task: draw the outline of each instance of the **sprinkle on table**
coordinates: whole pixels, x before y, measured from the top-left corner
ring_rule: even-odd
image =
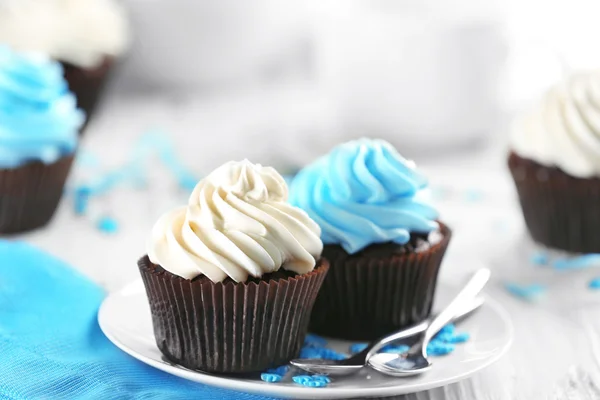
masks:
[[[545,252],[540,251],[532,255],[530,259],[531,264],[537,265],[540,266],[545,266],[549,264],[549,255]]]
[[[546,286],[539,284],[529,284],[529,285],[514,283],[506,283],[505,288],[510,294],[523,300],[532,301],[538,300],[547,290]]]
[[[113,218],[105,216],[99,219],[97,223],[97,228],[102,232],[108,234],[114,234],[118,232],[118,225],[117,221]]]
[[[600,254],[587,254],[579,256],[570,258],[563,258],[555,260],[551,263],[552,267],[556,270],[565,270],[584,269],[586,268],[600,266]]]
[[[598,277],[593,279],[589,282],[588,287],[593,290],[600,290],[600,277]]]

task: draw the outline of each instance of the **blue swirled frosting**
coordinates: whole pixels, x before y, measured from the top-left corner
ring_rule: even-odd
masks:
[[[428,233],[440,227],[436,221],[438,214],[436,210],[416,198],[419,191],[427,187],[427,180],[416,171],[413,163],[405,159],[388,143],[382,140],[361,139],[337,146],[328,154],[301,170],[293,180],[290,189],[290,202],[306,211],[320,226],[322,230],[321,238],[325,244],[339,244],[349,253],[353,254],[372,244],[390,242],[404,244],[409,241],[411,233]]]
[[[76,100],[73,94],[69,92],[61,65],[45,56],[34,54],[19,54],[4,46],[0,46],[0,168],[14,168],[31,161],[41,161],[48,164],[74,152],[78,139],[78,131],[84,120],[84,113],[76,108]]]

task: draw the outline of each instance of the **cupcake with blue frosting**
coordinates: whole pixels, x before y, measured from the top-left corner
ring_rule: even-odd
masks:
[[[65,77],[78,102],[78,107],[84,110],[88,119],[92,116],[100,100],[111,71],[118,60],[126,51],[130,42],[130,31],[126,9],[121,0],[1,0],[0,5],[0,42],[20,52],[39,52],[48,55],[62,64]]]
[[[84,120],[84,115],[76,106],[76,99],[68,90],[61,65],[45,56],[36,54],[20,54],[0,45],[0,233],[14,233],[38,228],[49,222],[60,200],[65,182],[69,172],[78,142],[78,132]]]
[[[370,340],[425,319],[430,314],[439,268],[451,237],[450,229],[438,221],[438,212],[420,198],[420,192],[427,187],[427,180],[415,168],[414,163],[405,159],[388,143],[381,140],[362,139],[339,145],[328,154],[301,170],[292,182],[290,189],[290,202],[306,211],[321,228],[321,237],[324,243],[323,257],[330,262],[330,270],[317,299],[311,319],[310,330],[315,333],[350,340]]]

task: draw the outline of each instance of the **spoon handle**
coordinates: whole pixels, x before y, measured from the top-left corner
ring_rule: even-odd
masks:
[[[380,350],[384,347],[389,344],[406,338],[413,337],[420,334],[426,330],[428,326],[429,322],[427,320],[392,334],[373,342],[358,355],[355,356],[356,358],[364,356],[365,362],[372,356],[376,354]]]
[[[454,317],[458,314],[460,310],[465,308],[481,291],[485,286],[489,279],[491,274],[490,270],[486,268],[482,268],[475,273],[466,285],[441,313],[436,316],[431,322],[425,332],[423,340],[423,347],[425,348],[432,338],[446,325],[452,321]]]
[[[357,355],[354,357],[364,357],[361,359],[367,360],[388,344],[399,341],[410,337],[414,337],[426,331],[434,317],[431,317],[422,322],[388,335],[373,342]],[[484,303],[484,299],[482,297],[478,297],[467,303],[453,316],[452,321],[457,322],[466,317],[476,310]]]

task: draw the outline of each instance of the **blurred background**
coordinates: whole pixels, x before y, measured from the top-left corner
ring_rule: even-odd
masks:
[[[245,156],[283,168],[296,168],[343,140],[367,135],[387,138],[405,155],[418,158],[431,157],[482,146],[506,130],[507,118],[525,103],[531,101],[569,69],[590,68],[600,65],[600,55],[593,50],[600,28],[593,19],[600,7],[593,1],[483,0],[335,0],[305,1],[249,0],[242,2],[230,0],[127,0],[132,26],[132,46],[116,67],[95,130],[112,123],[101,119],[109,113],[133,113],[119,108],[111,99],[133,97],[157,110],[133,126],[118,128],[137,132],[146,125],[159,124],[175,136],[202,137],[202,149],[181,149],[184,157],[209,167],[226,160]]]
[[[432,196],[439,201],[444,219],[458,231],[451,252],[469,255],[474,244],[500,252],[507,249],[489,238],[501,231],[509,238],[524,230],[506,165],[508,129],[513,116],[571,70],[595,68],[600,65],[600,53],[595,50],[600,27],[595,21],[600,4],[587,0],[444,0],[121,0],[5,0],[0,6],[31,4],[34,10],[55,3],[67,10],[77,10],[74,29],[93,49],[112,35],[119,45],[116,26],[129,33],[128,45],[112,56],[105,89],[82,137],[76,167],[70,177],[69,194],[49,228],[31,233],[28,240],[63,258],[112,289],[137,276],[135,268],[124,268],[143,253],[146,237],[157,217],[173,206],[183,204],[196,181],[225,161],[245,158],[275,167],[284,174],[291,174],[341,142],[364,136],[388,139],[406,157],[413,158],[432,180]],[[99,12],[101,4],[122,4],[126,11],[127,30]],[[97,189],[88,207],[81,206],[77,190],[93,186]],[[473,208],[473,203],[484,198],[486,207]],[[112,265],[113,274],[105,273],[106,265]]]

